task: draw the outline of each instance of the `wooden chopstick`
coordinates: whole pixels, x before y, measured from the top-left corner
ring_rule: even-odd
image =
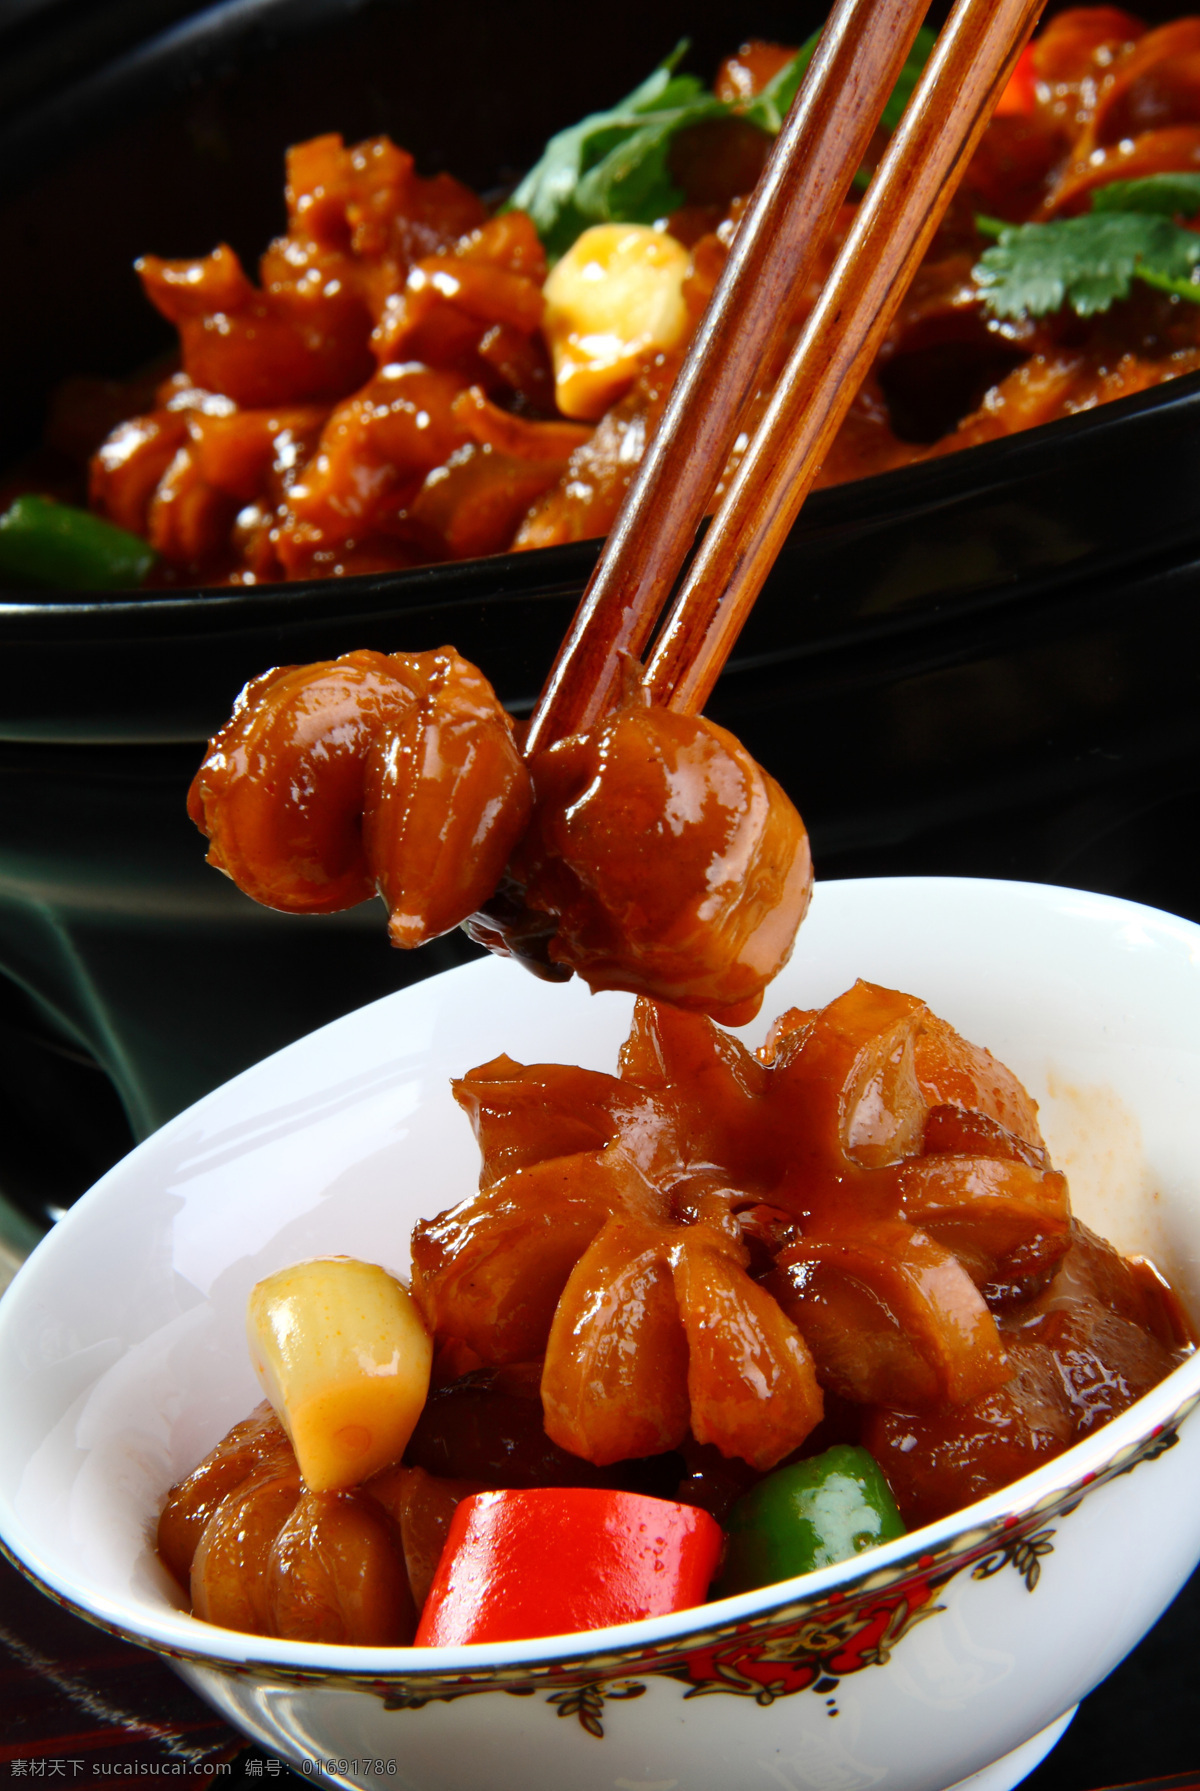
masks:
[[[787,321],[788,296],[807,280],[919,29],[929,0],[838,0],[735,239],[730,257],[674,388],[659,428],[633,482],[530,721],[525,751],[533,752],[569,732],[592,725],[610,707],[619,684],[621,657],[643,653],[689,550],[733,442],[738,420]]]
[[[942,216],[1042,7],[1043,0],[959,0],[856,215],[856,220],[758,429],[698,552],[647,668],[646,681],[652,700],[691,714],[702,708]]]

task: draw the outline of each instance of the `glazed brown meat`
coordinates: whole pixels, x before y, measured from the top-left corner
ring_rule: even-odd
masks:
[[[180,1585],[188,1590],[195,1615],[220,1626],[292,1639],[363,1645],[406,1645],[415,1631],[416,1611],[408,1566],[411,1557],[421,1600],[428,1585],[424,1564],[437,1555],[457,1499],[475,1488],[436,1483],[418,1469],[391,1469],[364,1488],[316,1495],[304,1488],[291,1443],[266,1405],[227,1435],[193,1473],[170,1489],[158,1525],[159,1554]]]
[[[1012,1374],[1005,1384],[958,1411],[908,1411],[876,1407],[867,1414],[861,1438],[882,1466],[907,1524],[929,1523],[1029,1472],[1128,1407],[1176,1365],[1188,1336],[1174,1308],[1164,1305],[1158,1278],[1143,1265],[1126,1261],[1112,1247],[1073,1220],[1070,1244],[1054,1277],[1039,1297],[1003,1310],[998,1323]]]
[[[414,1288],[436,1337],[461,1341],[485,1363],[545,1358],[542,1387],[548,1434],[586,1459],[602,1463],[677,1447],[688,1433],[764,1470],[797,1449],[822,1418],[821,1385],[860,1405],[961,1407],[1005,1384],[1010,1374],[992,1306],[1042,1288],[1069,1245],[1069,1204],[1064,1179],[1047,1165],[1032,1105],[1004,1069],[935,1019],[920,1001],[861,983],[816,1015],[786,1015],[761,1062],[707,1019],[643,999],[617,1076],[496,1059],[455,1086],[478,1134],[484,1161],[480,1194],[414,1232]]]
[[[334,913],[380,894],[388,908],[390,938],[398,947],[415,947],[457,925],[490,895],[527,823],[531,807],[531,786],[514,742],[511,721],[481,674],[449,647],[436,652],[386,655],[365,650],[308,666],[276,668],[246,686],[226,727],[214,738],[189,794],[189,814],[210,841],[209,861],[261,904],[294,913]]]
[[[909,1523],[927,1522],[1009,1482],[1116,1414],[1163,1377],[1191,1346],[1190,1330],[1153,1269],[1127,1261],[1072,1220],[1066,1182],[1049,1162],[1032,1100],[1008,1070],[910,997],[861,982],[820,1012],[784,1014],[756,1057],[705,1018],[642,1000],[616,1077],[556,1065],[522,1066],[501,1057],[455,1085],[482,1146],[480,1193],[413,1232],[414,1289],[444,1350],[492,1363],[540,1358],[546,1431],[559,1445],[597,1464],[658,1450],[711,1446],[757,1471],[833,1440],[861,1439],[885,1466]]]
[[[530,762],[535,792],[533,823],[513,858],[513,873],[524,886],[526,903],[555,923],[549,957],[579,974],[594,989],[617,988],[644,993],[739,1024],[757,1014],[765,987],[787,960],[812,895],[812,863],[805,826],[787,795],[727,731],[704,719],[635,703],[620,709],[589,735],[567,737]]]

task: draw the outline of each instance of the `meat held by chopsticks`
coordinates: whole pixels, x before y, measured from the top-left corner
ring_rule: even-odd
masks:
[[[330,913],[382,894],[393,944],[412,948],[464,922],[476,940],[558,978],[576,971],[595,988],[627,988],[736,1021],[753,1017],[768,983],[787,959],[812,889],[811,861],[804,824],[783,791],[723,728],[634,702],[588,736],[572,736],[523,765],[511,723],[482,675],[448,647],[436,653],[384,655],[360,650],[333,661],[270,672],[247,687],[193,782],[189,812],[211,841],[209,859],[256,900],[287,912]],[[523,900],[491,901],[509,862]]]
[[[435,652],[386,655],[363,650],[309,666],[276,668],[246,686],[229,721],[214,738],[189,793],[189,814],[210,841],[209,860],[261,904],[292,913],[333,913],[369,899],[378,889],[389,909],[389,934],[396,946],[415,947],[454,927],[492,892],[529,817],[532,799],[530,781],[513,739],[512,724],[483,675],[450,648]]]
[[[737,1025],[755,1015],[765,987],[788,959],[812,892],[812,867],[805,824],[783,790],[727,731],[706,720],[649,706],[644,700],[624,706],[591,733],[569,736],[530,761],[535,790],[533,823],[513,858],[529,907],[553,916],[557,928],[548,946],[551,960],[575,970],[593,988],[633,989]]]

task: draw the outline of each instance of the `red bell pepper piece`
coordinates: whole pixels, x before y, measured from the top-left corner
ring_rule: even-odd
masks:
[[[506,1641],[602,1628],[701,1604],[719,1561],[723,1532],[704,1510],[651,1497],[610,1490],[572,1487],[484,1492],[467,1497],[457,1507],[415,1637],[416,1647]]]
[[[1027,116],[1033,114],[1037,103],[1036,82],[1037,78],[1034,60],[1034,44],[1027,44],[1016,62],[1012,75],[995,108],[995,116]]]

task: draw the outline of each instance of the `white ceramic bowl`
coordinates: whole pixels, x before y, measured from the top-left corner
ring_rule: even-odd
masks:
[[[0,1302],[0,1536],[25,1570],[71,1609],[162,1654],[234,1724],[314,1778],[428,1791],[742,1791],[939,1790],[978,1772],[987,1791],[1014,1784],[1053,1740],[1070,1711],[1152,1624],[1200,1556],[1200,1420],[1179,1428],[1200,1398],[1200,1354],[1108,1427],[1003,1493],[847,1565],[677,1616],[583,1636],[451,1651],[345,1649],[266,1640],[210,1628],[188,1617],[151,1544],[161,1495],[259,1398],[242,1338],[245,1297],[257,1278],[300,1257],[340,1250],[405,1270],[410,1225],[475,1187],[476,1146],[448,1091],[449,1077],[498,1053],[612,1069],[631,1001],[538,982],[491,960],[432,979],[339,1021],[250,1070],[170,1123],[111,1172],[53,1231]],[[823,1003],[859,975],[912,992],[1015,1069],[1039,1100],[1051,1152],[1070,1177],[1077,1212],[1124,1250],[1150,1253],[1200,1313],[1200,927],[1121,901],[1039,886],[913,878],[822,885],[769,1008]]]

